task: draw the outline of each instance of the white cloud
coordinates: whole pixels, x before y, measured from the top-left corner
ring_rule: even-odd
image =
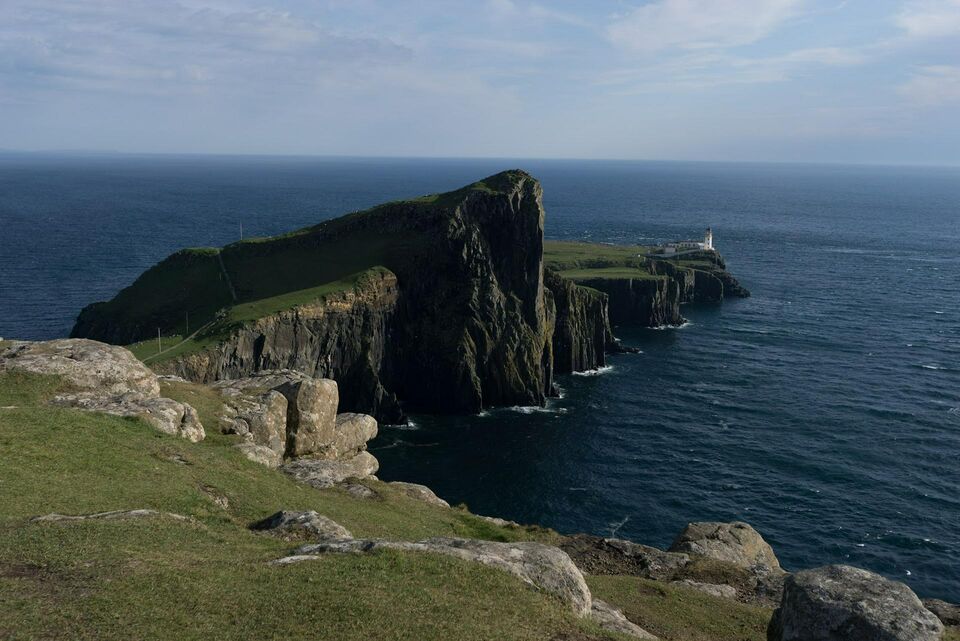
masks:
[[[960,103],[960,66],[936,65],[924,67],[914,74],[909,81],[898,87],[898,92],[910,101],[921,106],[934,107],[947,104]]]
[[[767,36],[799,12],[803,0],[659,0],[636,8],[619,18],[606,29],[609,40],[623,49],[641,52],[652,52],[674,49],[704,49],[733,47],[753,43]]]
[[[916,0],[907,3],[895,18],[895,23],[906,32],[909,37],[920,39],[940,38],[960,35],[960,0]]]

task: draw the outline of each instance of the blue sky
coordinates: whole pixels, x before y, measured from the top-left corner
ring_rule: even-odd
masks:
[[[592,2],[500,0],[402,2],[383,0],[0,0],[0,149],[68,149],[167,152],[747,160],[960,164],[960,0],[596,0]]]

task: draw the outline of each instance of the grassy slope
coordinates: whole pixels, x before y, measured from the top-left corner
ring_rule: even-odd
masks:
[[[617,245],[564,241],[544,241],[544,263],[547,268],[557,271],[563,276],[575,281],[593,278],[626,279],[654,279],[663,277],[650,274],[639,255],[647,252],[652,248],[638,245]]]
[[[441,557],[389,553],[370,556],[331,557],[298,566],[276,568],[266,563],[290,550],[293,545],[250,532],[246,525],[279,509],[314,509],[349,527],[356,535],[411,539],[437,535],[465,536],[501,540],[556,537],[548,531],[496,527],[461,510],[439,508],[408,498],[386,484],[371,482],[380,499],[358,500],[339,490],[320,491],[293,482],[283,475],[247,461],[232,448],[230,437],[212,435],[205,443],[193,444],[155,432],[138,421],[37,405],[60,388],[58,382],[43,377],[5,374],[0,382],[0,510],[0,638],[165,639],[174,631],[182,639],[313,637],[335,639],[540,639],[563,633],[585,633],[607,639],[593,625],[576,620],[556,601],[501,572]],[[48,524],[27,522],[29,516],[57,511],[71,514],[142,507],[188,515],[191,523],[160,517],[131,521]],[[206,389],[182,384],[165,391],[194,401],[209,422],[216,402]]]

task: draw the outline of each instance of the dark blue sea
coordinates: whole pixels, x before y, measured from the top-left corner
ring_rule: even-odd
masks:
[[[465,502],[475,512],[551,526],[563,532],[588,531],[665,547],[688,520],[745,520],[763,532],[788,570],[844,561],[909,583],[920,595],[960,601],[960,169],[703,163],[542,161],[0,155],[0,336],[42,340],[66,335],[81,306],[108,298],[150,266],[181,246],[222,245],[245,235],[271,235],[389,200],[455,188],[505,168],[522,167],[542,179],[550,238],[645,244],[696,235],[709,224],[732,272],[753,292],[752,298],[683,308],[691,323],[680,329],[652,330],[618,327],[617,334],[643,354],[613,357],[610,369],[594,375],[563,377],[564,396],[544,409],[512,408],[466,418],[414,416],[414,427],[384,428],[373,446],[384,479],[424,482],[452,503]]]

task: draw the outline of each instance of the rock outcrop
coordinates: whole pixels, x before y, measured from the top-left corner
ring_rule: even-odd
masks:
[[[680,311],[680,303],[684,302],[681,296],[681,287],[678,280],[664,276],[645,278],[619,278],[615,279],[601,278],[587,278],[578,280],[578,284],[606,293],[609,298],[609,310],[610,322],[616,325],[624,324],[651,327],[673,326],[682,324],[685,320]]]
[[[160,387],[157,375],[135,358],[133,354],[124,348],[84,339],[60,339],[44,342],[13,341],[0,351],[0,371],[21,371],[58,377],[73,390],[56,395],[50,402],[54,405],[141,419],[160,431],[195,442],[203,440],[205,432],[196,412],[190,405],[160,396]]]
[[[412,498],[440,507],[449,508],[449,503],[436,495],[429,487],[419,484],[396,481],[389,484],[389,485],[399,490],[406,495]]]
[[[803,571],[787,577],[781,605],[775,612],[768,629],[768,640],[774,641],[938,641],[943,633],[943,626],[940,620],[923,606],[915,594],[904,584],[891,581],[871,572],[847,566],[838,565]]]
[[[939,599],[923,599],[922,602],[925,608],[935,614],[945,626],[960,626],[960,605],[949,603]]]
[[[311,510],[303,512],[291,511],[280,511],[250,526],[251,530],[264,532],[287,540],[300,539],[329,540],[352,539],[353,535],[346,528],[325,516]]]
[[[702,556],[730,563],[748,569],[756,569],[767,572],[771,571],[782,572],[779,562],[770,546],[754,528],[743,522],[722,523],[716,522],[699,522],[688,524],[670,547],[670,551]]]
[[[567,537],[561,545],[562,549],[570,555],[581,570],[590,574],[611,574],[632,575],[655,580],[671,580],[685,567],[690,564],[690,558],[687,554],[661,551],[663,550],[621,539],[607,538],[583,534]]]
[[[373,475],[379,467],[376,459],[366,451],[367,442],[376,436],[378,429],[377,421],[371,416],[354,413],[338,413],[339,398],[337,382],[327,379],[316,379],[292,370],[261,371],[252,376],[240,379],[219,381],[212,386],[221,393],[223,404],[220,426],[222,431],[246,437],[246,441],[238,446],[250,460],[272,467],[279,467],[287,460],[282,469],[299,480],[320,487],[328,487],[350,477],[366,478]]]

